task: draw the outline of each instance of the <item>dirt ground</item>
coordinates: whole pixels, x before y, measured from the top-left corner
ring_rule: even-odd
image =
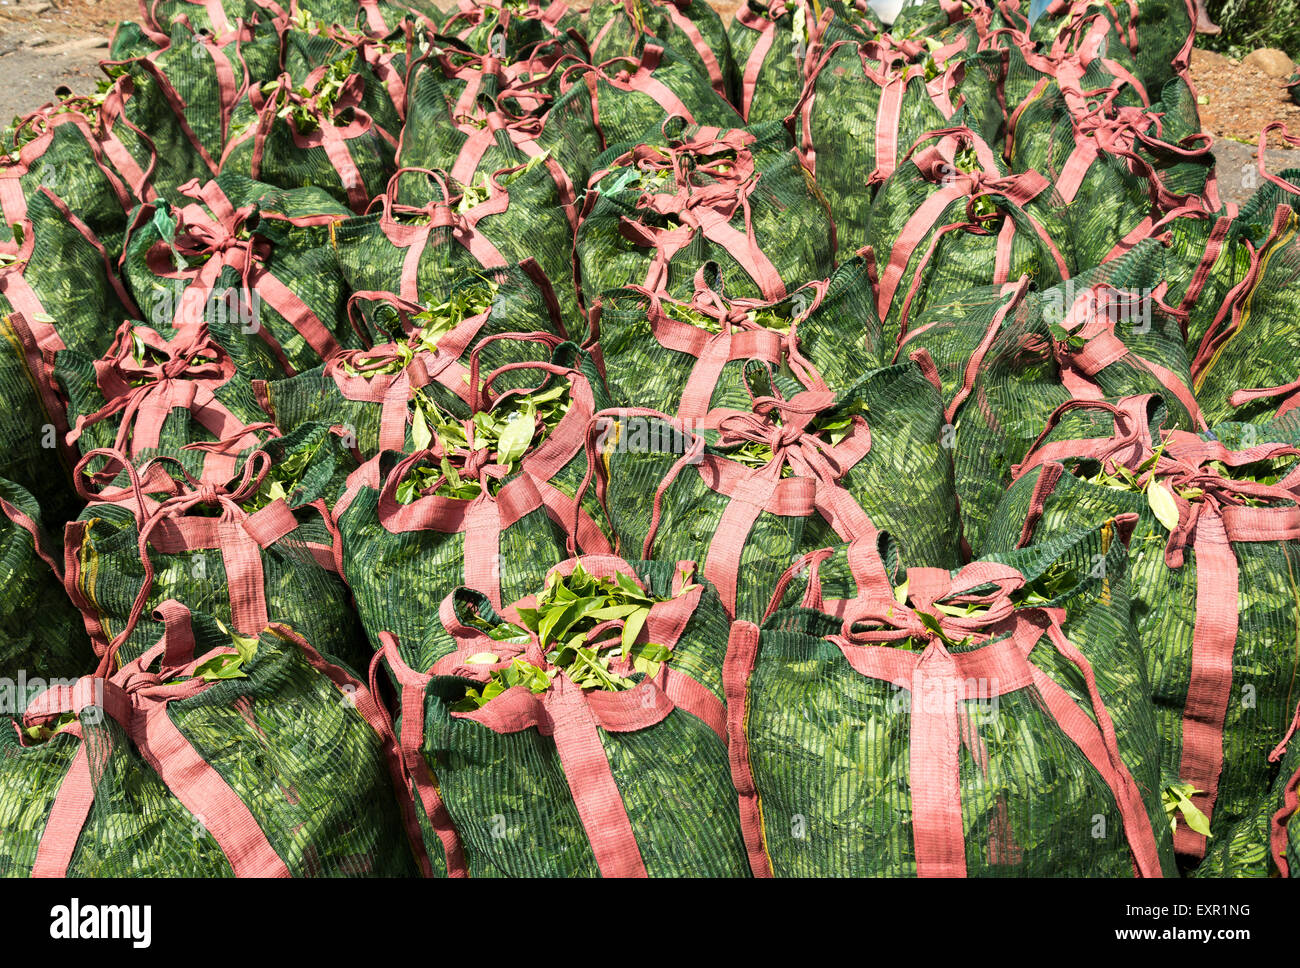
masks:
[[[76,93],[89,92],[102,75],[97,64],[104,56],[115,23],[139,18],[139,0],[0,0],[0,125],[51,100],[65,87]],[[1220,162],[1221,190],[1226,200],[1243,202],[1257,183],[1254,173],[1255,155],[1253,149],[1263,125],[1273,120],[1285,121],[1300,136],[1300,107],[1290,100],[1283,81],[1217,55],[1196,51],[1190,73],[1198,92],[1203,128],[1215,138],[1214,151]],[[1274,172],[1300,164],[1300,153],[1295,149],[1282,150],[1284,143],[1277,134],[1272,135],[1266,165]],[[713,5],[729,20],[742,0],[719,0]],[[580,0],[572,5],[581,8],[590,5]],[[440,6],[451,6],[452,0],[441,0]]]
[[[26,113],[55,98],[57,89],[65,86],[77,93],[93,90],[96,80],[102,76],[96,63],[105,55],[109,37],[116,22],[137,18],[137,0],[0,0],[0,125],[14,116]]]

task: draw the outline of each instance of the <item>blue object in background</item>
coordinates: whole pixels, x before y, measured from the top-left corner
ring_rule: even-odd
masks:
[[[1029,24],[1032,26],[1045,10],[1049,4],[1050,0],[1031,0],[1029,8],[1028,17]]]

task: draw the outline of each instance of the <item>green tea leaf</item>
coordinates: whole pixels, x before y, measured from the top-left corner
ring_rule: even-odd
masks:
[[[1178,507],[1172,494],[1165,486],[1153,479],[1147,486],[1146,491],[1148,503],[1153,513],[1163,526],[1171,532],[1177,528],[1180,516]]]

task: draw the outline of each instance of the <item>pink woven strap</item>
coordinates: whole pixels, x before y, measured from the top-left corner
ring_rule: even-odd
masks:
[[[94,788],[86,746],[80,722],[62,730],[77,737],[81,742],[59,786],[38,845],[31,873],[33,878],[61,878],[66,876],[86,822],[94,803]],[[112,753],[111,739],[106,735],[101,741],[103,745],[102,755],[106,757]]]
[[[746,188],[734,194],[678,192],[674,195],[643,196],[644,207],[673,218],[678,224],[665,228],[620,215],[619,233],[636,245],[656,250],[642,288],[657,291],[668,287],[668,267],[674,257],[700,235],[722,247],[741,267],[768,301],[784,299],[787,293],[784,280],[768,256],[759,247],[751,225]],[[740,213],[745,221],[744,232],[731,225],[731,220]]]
[[[1300,810],[1300,768],[1291,777],[1284,788],[1282,805],[1270,819],[1270,851],[1279,872],[1285,877],[1292,877],[1286,856],[1289,837],[1287,826],[1289,822],[1299,822],[1294,819]]]
[[[432,452],[422,451],[408,456],[396,465],[382,484],[378,501],[377,517],[382,527],[392,533],[426,530],[464,534],[464,582],[487,595],[495,608],[501,608],[500,574],[501,568],[500,546],[501,534],[527,514],[546,506],[530,475],[520,475],[504,484],[494,496],[490,492],[486,476],[480,475],[481,493],[471,501],[432,494],[419,497],[407,505],[396,501],[396,487],[417,462],[428,458]],[[486,468],[485,474],[496,473],[494,468]]]
[[[724,703],[710,690],[692,677],[679,672],[666,663],[661,665],[655,680],[673,706],[691,714],[704,723],[725,743],[727,739],[727,718]]]
[[[691,324],[670,320],[708,337],[696,355],[697,359],[690,371],[677,410],[680,419],[701,419],[709,412],[713,395],[716,391],[723,371],[729,362],[759,360],[778,368],[784,359],[784,341],[779,333],[769,330],[744,330],[737,332],[729,330],[716,334],[710,334]],[[652,328],[661,345],[669,346],[673,339],[666,334],[661,334],[660,324],[652,320]]]
[[[959,757],[962,743],[959,727],[966,684],[952,656],[939,645],[928,647],[915,667],[910,685],[911,704],[910,769],[913,837],[917,877],[966,877],[964,828],[961,814]]]
[[[963,383],[945,410],[945,422],[954,425],[958,411],[973,390],[976,382],[984,368],[984,362],[996,339],[1009,313],[1022,305],[1029,288],[1030,278],[1027,274],[1021,276],[1016,284],[1003,284],[999,297],[1005,300],[995,312],[983,337],[967,362],[963,375]]]
[[[728,752],[734,786],[738,793],[741,828],[751,869],[755,877],[771,877],[774,873],[766,850],[761,800],[754,781],[749,756],[748,724],[749,714],[749,686],[758,655],[760,639],[759,627],[748,621],[735,621],[731,626],[724,663],[724,688],[726,697]]]
[[[1033,667],[1034,682],[1057,722],[1103,777],[1114,794],[1138,872],[1143,877],[1163,877],[1154,833],[1139,787],[1121,756],[1113,721],[1102,700],[1094,671],[1080,650],[1067,639],[1059,623],[1051,620],[1046,629],[1049,642],[1082,674],[1095,722],[1068,695],[1062,686],[1037,667]]]
[[[1240,240],[1250,259],[1249,269],[1226,294],[1197,348],[1192,361],[1193,389],[1199,392],[1210,369],[1228,344],[1242,329],[1246,304],[1256,287],[1265,268],[1264,253],[1272,251],[1289,231],[1288,227],[1295,214],[1288,205],[1276,205],[1269,233],[1258,249],[1247,239]]]
[[[1159,301],[1164,289],[1163,284],[1156,294],[1140,297],[1102,285],[1088,288],[1078,294],[1074,304],[1068,308],[1061,325],[1064,330],[1086,341],[1082,347],[1075,348],[1054,339],[1051,344],[1059,365],[1062,383],[1075,399],[1103,399],[1104,393],[1094,378],[1107,367],[1124,359],[1137,368],[1147,370],[1161,386],[1179,401],[1195,423],[1202,428],[1206,426],[1193,392],[1186,382],[1170,369],[1138,355],[1116,333],[1117,318],[1123,313],[1122,301],[1145,297],[1151,312],[1150,303]]]
[[[35,554],[51,568],[58,579],[62,584],[63,574],[61,565],[50,546],[44,530],[27,514],[7,500],[0,498],[0,512],[14,525],[25,532],[31,537]]]
[[[557,752],[577,810],[603,877],[647,877],[642,855],[597,730],[597,725],[582,691],[561,676],[556,679],[545,703]],[[652,683],[645,682],[624,694],[592,694],[591,699],[608,695],[631,695],[633,691],[655,689]]]
[[[1106,401],[1072,400],[1060,405],[1050,415],[1040,435],[1031,445],[1022,461],[1010,469],[1015,481],[1039,465],[1076,457],[1094,457],[1099,460],[1125,463],[1135,467],[1148,457],[1155,445],[1148,415],[1153,405],[1154,394],[1124,397],[1117,405]],[[1113,418],[1115,430],[1111,437],[1085,440],[1061,440],[1045,442],[1065,415],[1074,410],[1093,410],[1107,413]]]
[[[52,369],[52,354],[63,348],[62,342],[51,329],[46,331],[46,342],[42,344],[41,339],[33,329],[29,320],[22,312],[8,315],[8,324],[17,340],[17,348],[21,354],[27,377],[35,389],[43,415],[55,428],[55,446],[70,466],[76,463],[77,451],[67,442],[66,406],[54,379]]]
[[[1115,796],[1127,840],[1139,874],[1144,877],[1163,877],[1155,835],[1136,783],[1123,763],[1112,758],[1099,730],[1061,685],[1034,666],[1034,684],[1052,716],[1065,734],[1081,751],[1106,782]]]
[[[1235,390],[1229,397],[1230,406],[1238,408],[1260,399],[1283,398],[1272,416],[1275,421],[1300,406],[1300,378],[1287,384],[1271,387]]]
[[[1234,649],[1238,634],[1238,565],[1221,517],[1215,513],[1202,513],[1197,523],[1194,544],[1196,559],[1196,612],[1188,689],[1182,720],[1182,748],[1179,771],[1179,779],[1192,784],[1198,792],[1190,796],[1194,805],[1211,821],[1223,762],[1223,728],[1232,691]],[[1207,839],[1182,823],[1175,830],[1175,850],[1182,854],[1203,858]]]
[[[763,512],[800,517],[806,516],[815,491],[815,482],[806,478],[791,478],[783,481],[775,475],[750,474],[729,484],[727,504],[718,523],[705,560],[704,576],[715,585],[728,615],[734,616],[736,611],[741,561],[753,527]],[[707,471],[701,466],[701,476],[708,482]]]
[[[764,622],[778,611],[789,587],[796,578],[807,576],[807,582],[801,606],[843,616],[845,607],[851,602],[864,598],[887,598],[893,595],[893,587],[878,549],[878,539],[864,538],[852,541],[843,547],[858,593],[854,598],[835,603],[824,598],[820,572],[821,566],[834,550],[829,548],[807,553],[796,560],[777,582],[763,618]]]

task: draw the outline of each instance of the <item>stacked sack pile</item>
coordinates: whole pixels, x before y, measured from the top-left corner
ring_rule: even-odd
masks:
[[[1055,2],[1033,20],[1022,0],[922,0],[884,31],[862,0],[748,0],[728,26],[703,0],[603,0],[580,12],[557,0],[463,0],[450,13],[376,0],[152,0],[115,34],[98,93],[53,103],[13,123],[0,147],[0,617],[0,875],[585,876],[1279,876],[1300,864],[1300,170],[1265,179],[1248,205],[1222,204],[1187,69],[1193,39],[1190,1]]]

